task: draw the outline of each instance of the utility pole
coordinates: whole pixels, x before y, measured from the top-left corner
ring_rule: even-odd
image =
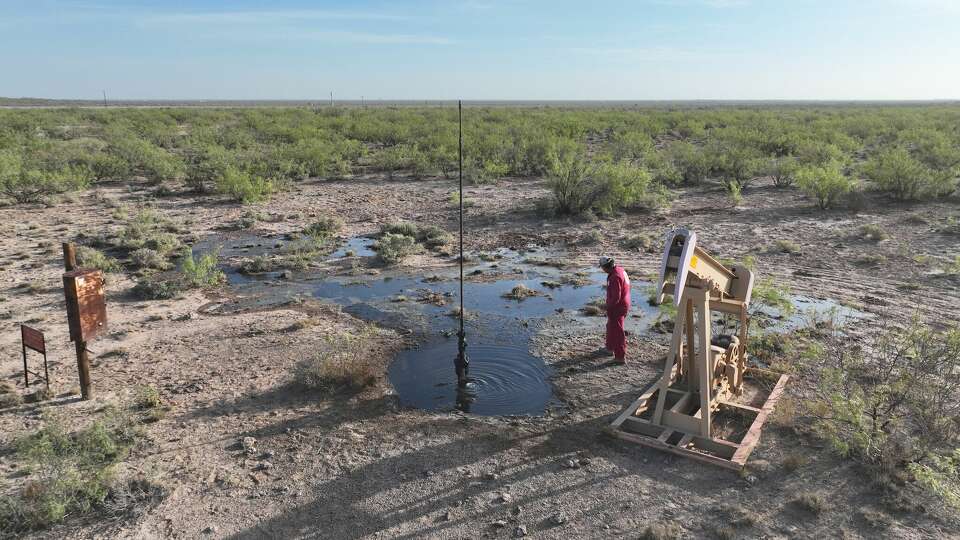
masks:
[[[106,94],[104,89],[103,92],[103,99],[104,107],[107,107],[107,99]]]
[[[331,90],[330,95],[330,106],[333,107],[334,105],[333,97],[333,93]]]

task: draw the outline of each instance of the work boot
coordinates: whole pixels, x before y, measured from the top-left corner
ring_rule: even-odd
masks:
[[[625,357],[617,358],[615,356],[614,363],[621,365],[627,365],[627,361],[626,361]]]

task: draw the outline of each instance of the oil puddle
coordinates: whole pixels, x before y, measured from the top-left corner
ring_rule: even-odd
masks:
[[[417,347],[400,352],[388,368],[388,375],[402,405],[429,410],[459,410],[481,415],[540,415],[557,404],[551,386],[552,368],[530,352],[532,338],[546,318],[559,318],[574,331],[576,325],[602,336],[604,318],[584,316],[580,308],[604,295],[605,274],[596,270],[576,273],[552,265],[559,253],[538,249],[519,251],[505,249],[471,256],[465,269],[468,279],[464,286],[470,382],[464,390],[457,387],[453,363],[457,350],[458,319],[451,314],[460,303],[457,267],[447,266],[427,276],[416,276],[404,271],[379,268],[372,259],[374,239],[363,237],[351,238],[332,252],[325,262],[305,270],[244,275],[237,271],[239,261],[251,257],[296,251],[295,240],[249,237],[211,240],[205,246],[219,247],[225,273],[239,297],[232,306],[223,306],[224,311],[275,307],[311,297],[337,304],[353,316],[412,335]],[[809,323],[810,317],[830,316],[838,323],[862,318],[865,314],[827,300],[796,296],[788,298],[796,309],[784,310],[758,305],[764,331],[787,332]],[[632,285],[633,306],[626,324],[627,332],[642,334],[660,326],[654,322],[670,314],[670,310],[649,305],[646,300],[651,284],[636,279]],[[519,285],[535,293],[523,299],[511,299],[508,294]]]

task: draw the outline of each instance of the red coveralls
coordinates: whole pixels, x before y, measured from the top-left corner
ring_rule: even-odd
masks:
[[[608,274],[606,304],[607,308],[606,349],[612,352],[617,359],[624,359],[626,351],[626,339],[624,327],[625,318],[630,308],[630,283],[629,278],[623,268],[616,265],[613,270]]]

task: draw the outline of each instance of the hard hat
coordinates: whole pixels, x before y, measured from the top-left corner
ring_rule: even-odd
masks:
[[[613,258],[608,256],[601,256],[599,260],[599,263],[600,267],[605,267],[614,265],[615,262]]]

